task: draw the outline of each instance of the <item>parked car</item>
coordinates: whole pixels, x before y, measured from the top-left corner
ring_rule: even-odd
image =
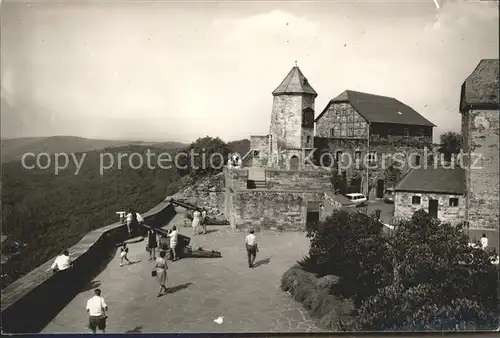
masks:
[[[394,192],[394,188],[387,188],[385,192],[384,198],[384,202],[387,203],[391,204],[394,203],[394,197],[395,193]]]
[[[362,204],[366,204],[367,200],[366,196],[364,194],[358,193],[350,193],[345,195],[346,197],[347,198],[355,204],[357,205]]]

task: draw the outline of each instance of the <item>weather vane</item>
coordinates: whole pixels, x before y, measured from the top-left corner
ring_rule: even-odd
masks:
[[[295,62],[295,67],[297,67],[297,61],[293,61]]]

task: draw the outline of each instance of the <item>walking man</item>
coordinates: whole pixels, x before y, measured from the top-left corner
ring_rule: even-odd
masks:
[[[101,289],[94,289],[94,296],[90,298],[87,302],[86,309],[88,313],[89,317],[89,327],[91,331],[95,334],[98,329],[105,333],[106,323],[107,315],[106,317],[106,312],[108,309],[107,305],[105,302],[103,297],[101,297]]]
[[[257,244],[256,237],[254,234],[254,230],[250,230],[250,233],[246,236],[245,240],[245,244],[247,252],[248,264],[249,268],[253,268],[254,266],[254,262],[256,258],[256,253],[258,252],[258,248]]]
[[[176,250],[178,235],[177,227],[175,226],[174,225],[171,231],[170,231],[168,235],[170,239],[170,247],[172,255],[172,261],[176,261],[177,259],[177,248]]]

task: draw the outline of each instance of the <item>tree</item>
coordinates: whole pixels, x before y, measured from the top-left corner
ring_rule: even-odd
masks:
[[[388,187],[394,187],[399,181],[401,177],[401,170],[400,170],[393,165],[391,164],[385,171],[385,176],[386,182]]]
[[[355,329],[365,330],[382,329],[458,329],[488,329],[498,326],[499,305],[498,290],[497,267],[490,262],[490,254],[482,250],[469,247],[467,237],[462,231],[461,227],[454,227],[449,224],[442,224],[422,210],[415,213],[410,220],[402,221],[393,237],[387,240],[387,249],[383,261],[392,265],[392,282],[378,290],[377,294],[367,298],[360,306]]]
[[[454,132],[450,131],[440,135],[440,142],[441,148],[440,146],[439,152],[443,154],[446,161],[451,161],[452,156],[460,153],[463,146],[463,139],[461,134]]]
[[[390,267],[380,263],[386,255],[386,249],[382,235],[382,225],[375,218],[359,212],[350,213],[340,210],[335,212],[323,222],[307,226],[307,236],[311,241],[309,255],[315,263],[315,272],[321,276],[333,274],[340,277],[340,282],[333,291],[339,295],[345,297],[353,298],[354,302],[358,304],[369,296],[376,293],[379,288],[385,286],[390,280]]]
[[[186,148],[178,152],[176,156],[178,160],[177,164],[177,169],[180,175],[190,175],[196,177],[203,176],[209,174],[214,174],[221,171],[228,157],[230,150],[227,144],[219,138],[214,138],[208,136],[198,139]]]

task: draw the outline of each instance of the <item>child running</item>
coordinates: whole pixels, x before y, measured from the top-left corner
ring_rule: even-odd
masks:
[[[120,267],[123,266],[124,260],[126,260],[130,265],[130,261],[127,256],[128,252],[128,248],[126,244],[127,243],[123,243],[123,244],[120,250],[121,250],[120,257],[121,255]]]

